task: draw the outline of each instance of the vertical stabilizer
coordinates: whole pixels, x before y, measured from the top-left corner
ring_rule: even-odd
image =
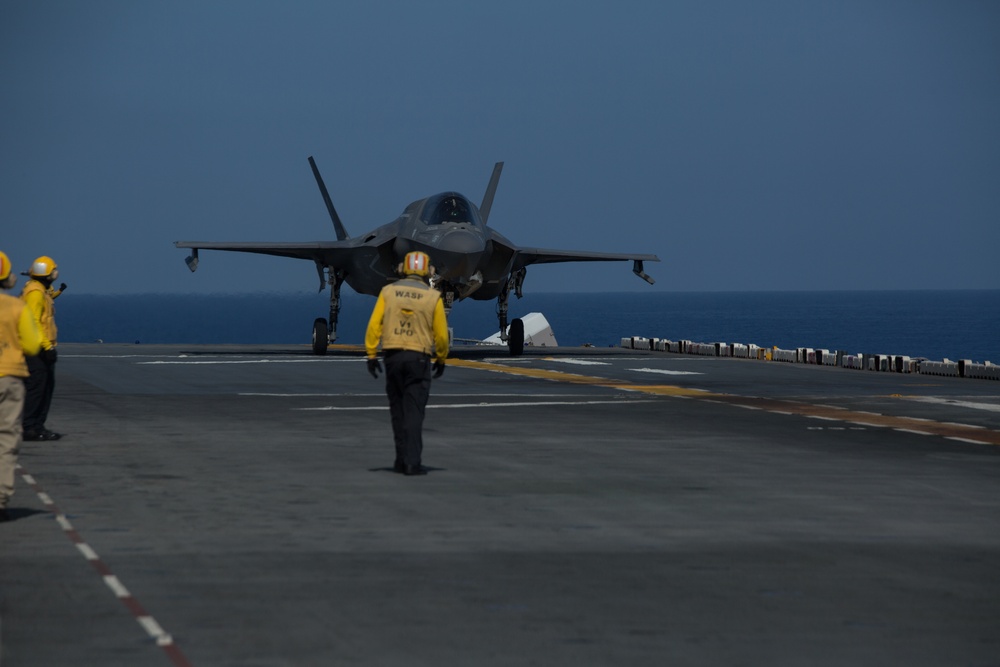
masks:
[[[498,162],[496,163],[480,208],[480,213],[483,223],[487,224],[490,211],[504,162]]]
[[[337,240],[344,240],[349,237],[335,209],[327,189],[314,160],[311,155],[308,159],[309,162],[327,208],[337,235]]]

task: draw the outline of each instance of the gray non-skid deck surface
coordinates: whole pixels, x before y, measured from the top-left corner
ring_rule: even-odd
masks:
[[[62,345],[51,427],[69,434],[57,443],[25,443],[20,462],[93,553],[174,642],[172,654],[153,639],[22,478],[12,503],[14,521],[0,525],[0,666],[169,665],[272,667],[326,665],[999,665],[1000,654],[1000,453],[997,448],[905,431],[632,390],[647,385],[669,385],[981,426],[986,434],[1000,430],[1000,384],[983,381],[882,374],[770,363],[598,350],[567,350],[515,359],[466,351],[465,356],[520,371],[543,369],[625,383],[614,387],[453,365],[433,387],[425,432],[426,477],[407,478],[387,471],[393,456],[385,396],[356,351],[312,358],[304,348]]]

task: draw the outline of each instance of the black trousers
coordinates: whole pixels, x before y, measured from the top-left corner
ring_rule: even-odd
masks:
[[[395,466],[420,466],[423,446],[422,431],[426,405],[429,397],[431,379],[431,364],[429,356],[418,352],[399,350],[386,350],[384,354],[386,381],[386,392],[389,400],[396,455]]]
[[[44,430],[55,387],[55,363],[48,363],[41,354],[37,356],[25,356],[30,376],[24,380],[25,388],[25,398],[22,425],[25,433],[37,433]]]

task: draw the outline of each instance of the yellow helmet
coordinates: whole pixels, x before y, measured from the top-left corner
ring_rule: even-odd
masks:
[[[52,276],[57,269],[57,266],[53,259],[47,256],[41,256],[34,261],[28,274],[33,278],[46,278]]]
[[[425,253],[420,251],[413,251],[406,254],[403,262],[399,268],[399,272],[403,275],[415,275],[423,277],[433,273],[434,269],[431,265],[429,256]]]
[[[11,263],[7,255],[0,250],[0,281],[6,280],[11,273],[12,267]]]

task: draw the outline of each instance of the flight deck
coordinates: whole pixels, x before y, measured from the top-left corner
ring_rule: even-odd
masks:
[[[550,665],[691,665],[998,664],[1000,641],[1000,382],[606,348],[528,348],[517,358],[500,348],[456,346],[444,376],[433,383],[424,432],[426,477],[393,474],[392,434],[383,383],[368,376],[360,347],[336,346],[318,357],[307,346],[130,345],[63,344],[49,428],[67,434],[60,442],[24,442],[9,523],[0,524],[0,666],[73,666]]]

